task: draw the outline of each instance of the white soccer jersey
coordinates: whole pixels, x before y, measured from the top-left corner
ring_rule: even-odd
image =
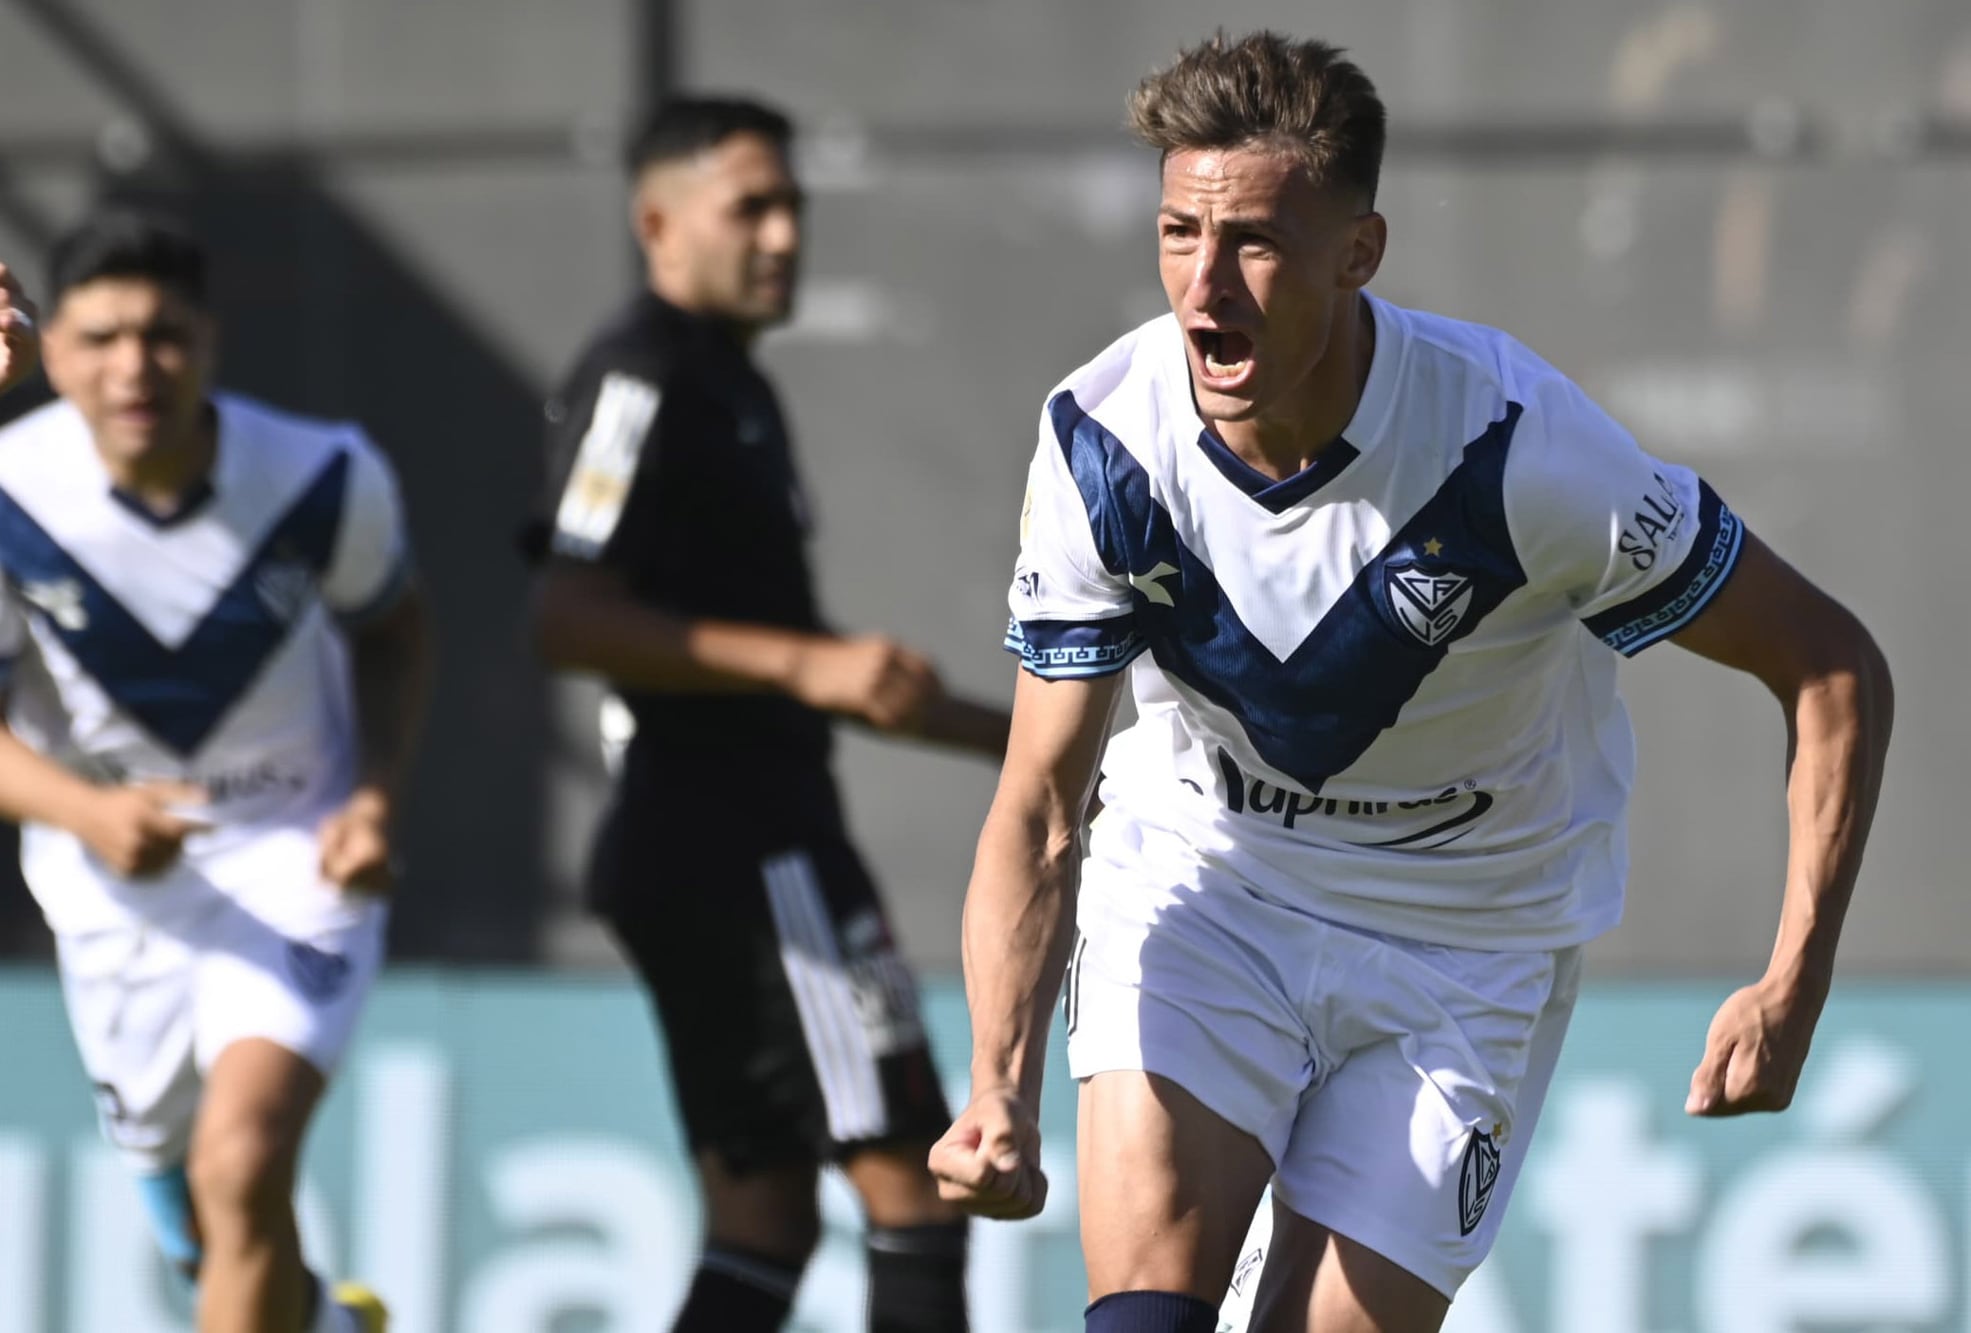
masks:
[[[1104,762],[1104,817],[1157,825],[1256,889],[1342,923],[1428,941],[1492,948],[1554,948],[1588,939],[1618,920],[1626,865],[1625,805],[1633,774],[1633,738],[1615,686],[1615,652],[1631,654],[1689,624],[1730,575],[1742,545],[1741,523],[1691,471],[1651,458],[1571,382],[1503,333],[1370,300],[1377,336],[1369,379],[1351,424],[1309,469],[1277,483],[1244,464],[1205,429],[1194,408],[1180,326],[1168,316],[1133,330],[1072,376],[1048,399],[1030,477],[1007,643],[1029,670],[1049,679],[1107,674],[1131,664],[1138,721],[1111,741]]]
[[[8,723],[29,745],[95,781],[178,778],[203,784],[211,803],[194,814],[216,827],[189,840],[180,867],[160,878],[132,883],[115,876],[69,833],[36,825],[22,830],[23,873],[54,930],[70,934],[142,920],[169,923],[211,910],[215,892],[249,903],[264,920],[307,927],[347,915],[317,873],[316,822],[347,795],[354,781],[354,722],[342,625],[385,610],[405,584],[409,556],[396,483],[384,459],[356,426],[304,420],[233,395],[215,398],[220,440],[208,489],[163,521],[115,490],[78,412],[54,403],[0,431],[0,652],[8,667]]]

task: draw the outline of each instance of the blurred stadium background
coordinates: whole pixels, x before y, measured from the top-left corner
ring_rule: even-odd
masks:
[[[819,512],[824,598],[835,619],[929,645],[955,684],[1008,696],[1014,669],[997,650],[1022,475],[1040,399],[1055,379],[1161,303],[1150,266],[1155,164],[1120,133],[1121,98],[1143,71],[1217,24],[1323,35],[1353,48],[1392,108],[1384,296],[1509,328],[1583,383],[1655,449],[1699,465],[1759,531],[1864,615],[1896,666],[1903,720],[1832,1006],[1798,1108],[1784,1120],[1692,1128],[1679,1109],[1712,1005],[1765,961],[1783,864],[1782,722],[1758,689],[1666,649],[1626,671],[1643,756],[1629,920],[1595,948],[1593,982],[1504,1244],[1452,1316],[1458,1333],[1752,1333],[1971,1329],[1971,1071],[1971,903],[1954,840],[1971,727],[1956,679],[1967,652],[1971,374],[1971,13],[1960,0],[1340,0],[1324,6],[1237,0],[1204,9],[1167,0],[566,0],[0,0],[0,254],[35,283],[50,238],[107,197],[168,202],[215,245],[228,385],[304,411],[361,418],[398,461],[441,630],[445,676],[414,797],[392,977],[315,1140],[306,1204],[317,1248],[396,1298],[399,1333],[662,1330],[690,1266],[695,1210],[642,1004],[576,896],[583,851],[602,791],[594,688],[545,682],[524,646],[524,572],[510,538],[531,504],[543,396],[594,321],[635,284],[616,150],[640,106],[666,87],[753,89],[798,113],[814,208],[802,313],[766,350],[790,406]],[[183,1327],[116,1164],[97,1147],[33,906],[17,885],[0,895],[0,1333],[158,1333]],[[962,1095],[964,1012],[955,988],[958,901],[992,775],[960,760],[848,738],[841,757],[855,816],[929,986],[942,1057]],[[1057,1081],[1048,1110],[1055,1202],[1031,1225],[981,1228],[974,1292],[981,1333],[1079,1329],[1069,1089]],[[856,1329],[857,1248],[839,1229],[805,1288],[801,1329]]]

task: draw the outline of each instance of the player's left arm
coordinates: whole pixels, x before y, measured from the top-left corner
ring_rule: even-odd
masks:
[[[393,878],[392,831],[422,725],[432,667],[431,633],[425,599],[416,580],[396,480],[380,454],[364,439],[351,446],[349,490],[336,551],[323,582],[324,599],[340,619],[349,649],[357,747],[357,782],[347,800],[324,821],[319,831],[322,876],[343,887],[373,892],[387,891]]]
[[[1891,723],[1892,695],[1888,669],[1876,644],[1852,614],[1777,557],[1692,469],[1652,457],[1575,386],[1555,375],[1535,386],[1507,463],[1506,516],[1530,584],[1564,594],[1589,632],[1628,657],[1666,640],[1757,677],[1781,701],[1789,731],[1788,769],[1789,849],[1781,927],[1766,974],[1726,1000],[1710,1030],[1705,1055],[1693,1079],[1688,1108],[1693,1114],[1724,1115],[1785,1108],[1791,1098],[1831,980],[1836,943],[1874,811]]]
[[[1833,975],[1836,947],[1877,802],[1893,716],[1893,691],[1888,663],[1871,635],[1852,614],[1747,532],[1734,572],[1698,617],[1671,639],[1685,649],[1757,677],[1779,701],[1788,726],[1788,855],[1781,920],[1766,975],[1728,998],[1711,1025],[1703,1061],[1694,1073],[1686,1110],[1711,1117],[1785,1109],[1793,1096]]]
[[[321,833],[323,877],[345,887],[374,891],[388,889],[392,876],[391,838],[401,793],[421,731],[431,672],[431,637],[425,599],[416,584],[406,584],[386,611],[350,631],[351,673],[359,751],[357,783],[348,800],[324,824]]]

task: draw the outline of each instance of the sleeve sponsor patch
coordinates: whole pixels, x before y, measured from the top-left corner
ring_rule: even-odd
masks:
[[[597,559],[615,531],[627,502],[648,435],[661,395],[655,384],[613,371],[605,377],[557,509],[551,543],[554,553],[585,559]]]

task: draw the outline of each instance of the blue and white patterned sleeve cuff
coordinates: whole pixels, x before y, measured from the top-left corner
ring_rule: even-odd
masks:
[[[1634,656],[1648,646],[1678,632],[1694,621],[1729,578],[1742,552],[1744,524],[1707,484],[1700,483],[1699,527],[1687,556],[1673,572],[1636,598],[1585,619],[1586,627],[1610,647],[1626,656]]]
[[[1113,674],[1128,666],[1148,645],[1136,630],[1133,615],[1088,622],[1010,619],[1003,646],[1020,657],[1026,670],[1045,679],[1089,678]]]

